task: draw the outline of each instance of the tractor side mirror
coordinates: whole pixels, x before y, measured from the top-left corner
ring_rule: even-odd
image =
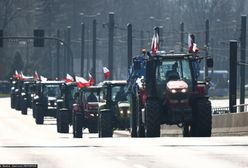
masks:
[[[141,68],[140,61],[134,61],[134,70],[139,70]]]
[[[213,58],[208,58],[206,59],[207,63],[207,67],[209,68],[213,68]]]

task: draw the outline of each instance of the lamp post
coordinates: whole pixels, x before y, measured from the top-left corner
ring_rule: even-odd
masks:
[[[85,48],[87,49],[87,71],[90,72],[88,71],[92,72],[92,75],[95,79],[96,81],[96,27],[97,23],[95,18],[93,21],[92,29],[93,27],[92,36],[92,68],[93,69],[89,70],[90,69],[89,64],[90,66],[89,53],[89,43],[88,44],[87,42],[87,47],[85,47],[85,40],[84,41],[85,36],[84,33],[86,28],[86,37],[88,42],[89,42],[90,36],[89,34],[90,32],[90,26],[86,24],[85,19],[86,18],[94,18],[101,15],[101,13],[99,12],[95,14],[91,15],[86,14],[83,12],[81,12],[79,13],[82,18],[82,27],[81,44],[81,72],[83,76],[84,74],[84,58]]]

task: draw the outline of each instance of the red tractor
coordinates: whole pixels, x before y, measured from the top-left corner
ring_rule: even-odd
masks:
[[[159,54],[152,56],[142,55],[133,59],[133,65],[132,72],[128,81],[129,89],[131,93],[131,111],[132,115],[131,126],[131,133],[132,137],[160,137],[160,125],[164,124],[171,125],[177,125],[181,128],[183,128],[183,136],[188,137],[188,136],[197,137],[207,137],[211,136],[212,122],[212,112],[211,104],[207,95],[207,81],[197,81],[197,71],[194,67],[198,62],[200,58],[195,56],[194,54],[175,54]],[[212,59],[207,59],[207,63],[210,68],[214,65]]]
[[[101,87],[95,86],[89,86],[91,87],[81,89],[77,92],[75,94],[75,103],[73,104],[72,115],[73,136],[75,138],[82,138],[83,136],[83,129],[88,127],[89,133],[97,133],[98,131],[98,115],[100,99]]]

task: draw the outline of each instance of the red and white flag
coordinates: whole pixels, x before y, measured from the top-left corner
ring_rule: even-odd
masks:
[[[105,79],[108,79],[110,76],[110,72],[108,68],[107,67],[103,67],[103,70]]]
[[[46,81],[49,80],[45,77],[41,75],[40,78],[41,81]]]
[[[159,49],[159,37],[157,32],[155,31],[153,36],[152,41],[151,47],[152,55],[156,55],[156,53]]]
[[[90,82],[85,79],[82,77],[75,76],[77,87],[80,88],[89,87],[90,86]]]
[[[20,77],[22,80],[26,80],[27,79],[31,77],[29,77],[24,75],[22,71],[21,70]]]
[[[40,78],[36,70],[33,76],[36,81],[40,80]]]
[[[74,80],[72,76],[68,74],[66,76],[65,83],[68,83],[66,84],[71,83],[74,81]]]
[[[88,74],[89,76],[89,81],[90,85],[92,85],[96,82],[95,81],[92,75],[90,73]]]
[[[17,79],[21,78],[20,77],[20,76],[17,70],[15,70],[15,75],[13,76]]]
[[[188,52],[191,53],[195,53],[199,51],[199,49],[198,49],[196,44],[195,41],[195,36],[193,34],[189,34],[188,37]]]

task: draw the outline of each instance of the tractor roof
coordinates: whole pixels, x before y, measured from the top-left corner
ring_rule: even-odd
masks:
[[[154,56],[149,57],[152,58],[153,58],[157,59],[155,58],[162,59],[176,59],[174,58],[178,59],[176,58],[181,59],[188,58],[192,58],[195,56],[192,54],[184,54],[178,53],[180,54],[176,53],[160,53],[162,54],[158,54]]]
[[[76,82],[68,82],[70,83],[65,83],[66,86],[77,86]]]
[[[82,90],[87,91],[91,91],[96,92],[102,89],[104,87],[100,86],[90,86]]]
[[[127,81],[125,80],[106,80],[108,81],[104,81],[98,84],[98,86],[111,85],[126,85],[127,83]]]
[[[45,85],[48,84],[64,84],[66,82],[62,81],[41,81],[40,83]]]

